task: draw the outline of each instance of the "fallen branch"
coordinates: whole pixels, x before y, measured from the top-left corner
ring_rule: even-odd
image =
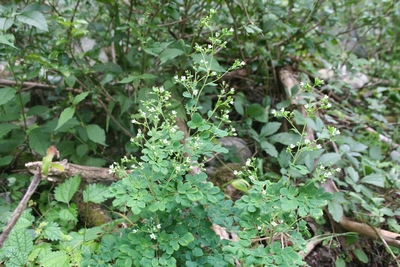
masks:
[[[109,168],[105,168],[86,166],[79,165],[70,163],[66,160],[59,162],[53,162],[53,163],[62,165],[64,167],[64,171],[50,167],[48,177],[41,175],[43,179],[55,182],[60,182],[66,177],[70,177],[78,175],[84,180],[88,183],[111,181],[112,182],[120,179],[116,176],[109,173]],[[38,169],[41,170],[42,168],[42,161],[37,161],[26,163],[25,165],[31,173],[36,174],[38,173]]]
[[[4,230],[0,236],[0,249],[2,248],[9,235],[11,231],[18,221],[20,217],[24,211],[26,207],[28,202],[35,191],[40,182],[41,178],[41,173],[39,169],[38,169],[31,182],[24,196],[13,213],[12,217],[11,218],[7,224]]]

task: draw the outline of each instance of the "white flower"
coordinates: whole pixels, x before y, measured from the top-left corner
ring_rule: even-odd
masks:
[[[173,79],[178,80],[178,76],[177,75],[173,77],[175,78]]]
[[[340,172],[342,170],[340,168],[336,168],[336,172]]]
[[[181,79],[181,81],[185,81],[186,80],[186,76],[182,76]]]
[[[247,64],[243,61],[242,60],[240,64],[243,66]]]
[[[193,91],[193,95],[196,96],[197,96],[197,95],[199,91],[196,89],[194,90]]]
[[[246,166],[250,166],[251,162],[251,159],[250,158],[246,160]]]
[[[255,180],[254,176],[252,175],[250,175],[249,178],[251,181]]]
[[[267,195],[265,194],[267,193],[266,190],[262,190],[261,194],[262,193],[263,195]]]
[[[260,226],[258,226],[257,229],[260,230],[263,228]]]
[[[134,229],[133,228],[132,233],[137,233],[137,231],[138,230]]]
[[[212,49],[212,45],[210,44],[208,44],[208,49]]]
[[[156,239],[156,235],[153,233],[151,234],[150,235],[151,240],[152,239]]]
[[[232,32],[235,30],[232,28],[231,27],[229,31]]]
[[[322,147],[319,143],[316,147],[317,149],[321,149]]]
[[[328,99],[329,97],[326,95],[324,95],[324,99]]]
[[[132,119],[131,122],[132,123],[134,124],[138,122],[134,119]]]
[[[161,229],[161,224],[159,224],[155,227],[157,227],[157,229]]]
[[[290,144],[290,148],[293,148],[291,149],[295,148],[295,145],[294,144]]]
[[[173,115],[176,115],[177,113],[174,109],[172,112]]]
[[[306,139],[304,141],[305,144],[309,144],[310,142],[310,140]]]
[[[234,170],[233,174],[236,175],[238,175],[238,171]]]
[[[281,108],[280,111],[282,113],[284,113],[285,109],[283,108]]]
[[[275,115],[277,111],[274,109],[272,109],[271,112],[272,115]]]

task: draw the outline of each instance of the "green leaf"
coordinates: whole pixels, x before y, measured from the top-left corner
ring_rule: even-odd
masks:
[[[66,84],[70,87],[73,87],[74,86],[76,81],[76,77],[74,75],[70,74],[69,75],[65,75],[64,80]]]
[[[7,35],[0,35],[0,43],[10,46],[16,49],[18,49],[18,48],[14,46],[14,39],[15,41],[14,35],[10,34],[5,34]]]
[[[85,92],[81,93],[76,96],[75,97],[73,100],[72,104],[75,106],[77,105],[88,96],[89,92]]]
[[[338,258],[335,262],[335,267],[346,267],[346,263],[342,258]]]
[[[14,124],[8,123],[2,123],[0,129],[0,138],[4,137],[7,134],[11,131],[15,129],[19,129],[20,127]]]
[[[4,33],[5,32],[14,24],[15,18],[13,17],[6,18],[2,17],[4,18],[0,18],[0,31],[1,29]],[[12,43],[14,40],[14,36],[10,34],[6,35],[1,35],[0,37],[8,36],[12,36]],[[1,44],[1,40],[0,42]],[[13,44],[12,45],[13,47]]]
[[[277,132],[278,131],[282,124],[283,123],[277,122],[270,122],[266,124],[261,128],[260,136],[263,137],[269,136]]]
[[[247,34],[261,33],[263,32],[262,29],[261,29],[256,26],[252,24],[248,24],[250,25],[245,25],[243,26]]]
[[[62,267],[69,267],[70,265],[70,257],[63,251],[54,251],[56,252],[52,252],[46,255],[42,258],[40,260],[40,266],[43,267],[55,267],[53,266]]]
[[[60,164],[56,163],[50,163],[50,167],[58,170],[62,172],[66,171],[65,170],[64,166]]]
[[[55,127],[55,131],[65,124],[66,122],[72,118],[75,112],[75,107],[67,107],[69,108],[65,108],[62,112],[56,128]]]
[[[104,129],[103,129],[97,125],[93,124],[91,124],[86,126],[86,129],[88,137],[90,140],[96,143],[106,146],[105,140],[106,140],[105,132]]]
[[[0,157],[0,167],[8,166],[11,162],[12,162],[13,158],[12,156],[7,156],[3,157]]]
[[[73,221],[77,222],[78,221],[77,217],[78,211],[77,207],[75,203],[71,203],[68,207],[60,210],[59,214],[59,218],[64,221]]]
[[[322,164],[324,166],[329,166],[337,163],[341,157],[341,154],[337,153],[325,153],[320,157],[318,162]]]
[[[384,176],[380,174],[370,174],[372,175],[368,175],[361,179],[361,182],[373,185],[384,188],[384,184],[385,180]]]
[[[126,78],[122,79],[119,83],[129,83],[135,80],[140,80],[155,79],[158,77],[152,74],[145,74],[147,73],[140,75],[133,75],[129,76]]]
[[[184,52],[184,51],[174,48],[170,48],[172,49],[167,49],[163,51],[160,55],[160,66],[169,60],[173,59],[185,53]]]
[[[29,145],[31,149],[44,156],[46,153],[47,148],[51,147],[51,143],[50,141],[51,135],[48,133],[44,132],[42,128],[41,127],[33,129],[29,133]]]
[[[187,246],[192,242],[194,241],[194,236],[189,232],[188,232],[183,236],[178,240],[178,241],[181,246]]]
[[[231,182],[231,183],[233,187],[243,192],[247,193],[248,191],[251,187],[250,185],[246,180],[242,179],[236,179]]]
[[[351,165],[350,167],[347,167],[346,170],[348,174],[355,184],[356,183],[357,183],[359,179],[359,175],[354,169]]]
[[[193,113],[192,120],[188,122],[188,126],[192,129],[195,129],[199,127],[203,124],[203,119],[199,113],[195,113],[194,115]]]
[[[254,103],[247,108],[246,113],[249,117],[254,118],[260,116],[265,113],[265,108],[263,108],[260,104]]]
[[[59,240],[61,240],[62,234],[60,226],[55,222],[49,222],[44,228],[42,232],[43,236],[47,239],[54,241]]]
[[[282,144],[287,145],[295,144],[300,141],[300,138],[298,134],[283,132],[285,133],[279,133],[272,136],[271,136],[269,140],[272,142],[278,142]]]
[[[365,252],[359,249],[355,249],[353,252],[361,262],[365,263],[369,263],[367,262],[369,261],[367,255],[364,253]]]
[[[83,191],[83,196],[84,202],[88,202],[99,203],[103,202],[107,199],[106,194],[108,191],[109,190],[107,186],[100,184],[89,184]]]
[[[29,253],[32,251],[33,246],[33,242],[31,234],[25,229],[18,229],[14,228],[11,232],[5,244],[4,245],[3,250],[6,256],[9,257],[9,261],[6,264],[6,266],[24,266],[27,262]]]
[[[209,63],[206,64],[209,66],[211,71],[221,72],[225,72],[226,70],[222,67],[220,66],[218,62],[215,58],[208,55],[197,54],[193,54],[191,57],[196,63],[200,65],[200,64],[204,65],[200,62],[203,60]]]
[[[262,141],[260,144],[261,148],[268,154],[273,157],[278,157],[278,152],[275,147],[276,146],[274,146],[267,141]]]
[[[332,217],[336,222],[340,222],[341,219],[343,215],[343,208],[341,204],[337,201],[336,202],[334,198],[333,200],[328,203],[328,210]]]
[[[55,197],[57,201],[65,203],[69,203],[73,196],[77,191],[81,182],[81,178],[77,175],[67,180],[63,183],[61,185],[57,186],[54,192],[55,193]]]
[[[42,30],[47,32],[48,30],[48,28],[46,20],[42,13],[38,11],[28,11],[26,12],[20,13],[17,17],[18,20],[22,22],[35,27]]]
[[[7,103],[13,99],[14,99],[16,93],[16,89],[10,87],[6,87],[4,88],[0,88],[0,106],[6,103]]]

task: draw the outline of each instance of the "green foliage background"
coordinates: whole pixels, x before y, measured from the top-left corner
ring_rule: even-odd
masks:
[[[144,102],[152,98],[152,87],[162,87],[171,93],[165,113],[175,112],[177,119],[187,122],[192,131],[206,131],[214,126],[229,133],[234,126],[238,136],[249,141],[255,154],[254,171],[261,184],[242,190],[250,192],[235,203],[234,210],[224,210],[233,204],[217,191],[216,195],[203,193],[208,204],[188,213],[203,220],[202,231],[211,227],[206,221],[210,214],[200,210],[217,200],[225,204],[212,209],[227,212],[214,217],[216,221],[231,218],[221,223],[232,230],[255,228],[252,222],[261,218],[265,221],[284,222],[285,226],[296,225],[296,230],[290,233],[291,241],[299,244],[282,248],[279,242],[254,245],[249,244],[259,231],[242,231],[242,244],[218,244],[211,231],[202,233],[210,239],[191,247],[196,235],[189,228],[178,228],[177,242],[192,251],[182,266],[231,266],[240,253],[247,254],[242,266],[287,266],[281,255],[289,255],[294,262],[298,257],[298,251],[309,236],[299,211],[316,219],[319,229],[315,236],[323,234],[329,223],[321,214],[325,203],[332,220],[339,221],[343,214],[362,222],[398,233],[399,203],[397,197],[399,186],[399,141],[398,132],[400,100],[399,83],[399,16],[400,4],[395,1],[319,1],[307,0],[284,1],[37,1],[31,5],[19,0],[0,5],[0,76],[0,161],[2,190],[8,198],[1,198],[2,222],[3,226],[29,184],[30,174],[19,172],[26,162],[41,160],[49,146],[56,144],[61,159],[87,166],[106,167],[126,156],[140,157],[147,153],[139,144],[133,145],[131,140],[146,129],[141,111],[145,110]],[[124,190],[133,190],[126,180],[113,187],[115,199],[114,216],[106,227],[85,228],[78,219],[79,205],[72,201],[76,191],[83,191],[84,202],[102,203],[108,190],[101,185],[80,186],[79,176],[68,180],[54,190],[44,181],[40,193],[18,223],[16,230],[9,237],[10,242],[1,253],[7,266],[21,266],[40,262],[44,266],[90,265],[105,266],[114,263],[127,266],[128,258],[134,258],[128,243],[139,240],[132,237],[131,229],[119,230],[127,239],[118,239],[111,230],[126,219],[140,223],[147,229],[142,217],[132,218],[129,210],[118,205],[134,200]],[[314,90],[310,98],[317,99],[324,94],[328,94],[334,109],[305,118],[291,106],[279,77],[279,71],[288,67],[301,81],[313,83],[321,69],[332,70],[331,78]],[[305,152],[293,161],[287,148],[301,140],[296,131],[287,131],[288,125],[284,120],[272,116],[271,110],[294,109],[289,126],[299,130],[308,123],[319,139],[320,149]],[[222,81],[235,89],[234,102],[230,115],[230,127],[222,126],[221,119],[209,115],[216,105]],[[317,173],[314,163],[319,163],[326,167],[341,168],[340,172],[330,176],[341,190],[328,197],[318,186],[325,173]],[[337,267],[355,259],[364,263],[378,260],[368,251],[373,245],[369,243],[353,254],[349,251],[339,252],[335,260]],[[210,70],[198,69],[197,83],[204,76],[206,83],[197,97],[191,98],[197,84],[176,83],[176,78],[187,77],[204,61],[210,62]],[[356,89],[346,83],[343,67],[350,73],[362,72],[370,77],[369,85]],[[398,256],[398,248],[386,249],[380,246],[380,263],[385,264],[391,260],[387,253]],[[337,127],[341,133],[333,143],[327,137],[328,126]],[[219,47],[211,54],[201,54],[196,49],[197,45]],[[178,209],[190,208],[189,203],[201,200],[191,194],[188,200],[182,200]],[[259,214],[274,214],[274,203],[278,203],[284,212],[271,219]],[[192,183],[193,188],[202,188],[205,176]],[[201,243],[215,249],[215,255],[203,249]],[[209,84],[213,71],[221,80]],[[258,199],[268,187],[268,201]],[[173,188],[188,196],[181,184]],[[241,69],[229,67],[241,62],[246,63]],[[379,134],[390,138],[390,142],[383,142]],[[165,258],[165,266],[177,264]],[[151,246],[148,236],[142,247]],[[274,255],[269,262],[262,255]],[[210,153],[204,148],[198,156]],[[265,233],[285,232],[287,228]],[[214,186],[203,188],[214,193]],[[179,245],[169,244],[177,252]],[[210,10],[217,13],[210,19]],[[271,225],[263,224],[263,228],[270,229]],[[168,251],[167,245],[158,251]],[[177,227],[178,219],[170,227]]]

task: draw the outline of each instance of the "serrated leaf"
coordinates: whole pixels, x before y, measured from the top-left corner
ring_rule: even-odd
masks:
[[[89,92],[85,92],[81,93],[76,96],[75,97],[73,100],[73,105],[75,106],[77,105],[88,96]]]
[[[161,65],[168,61],[169,60],[173,59],[185,53],[184,52],[184,51],[174,48],[170,48],[172,49],[167,49],[163,51],[160,55],[160,63]]]
[[[66,122],[72,118],[75,112],[75,107],[68,107],[63,110],[58,121],[57,128],[56,126],[55,131],[65,124]]]
[[[33,241],[31,236],[26,229],[16,229],[14,228],[11,232],[3,248],[4,253],[8,258],[9,256],[9,260],[6,264],[6,266],[24,266],[27,262],[29,253],[32,251],[33,245]]]
[[[338,202],[333,200],[328,203],[328,210],[330,214],[331,214],[333,219],[337,222],[339,222],[341,219],[343,215],[343,208],[341,204]]]
[[[17,16],[17,19],[22,22],[35,27],[42,30],[47,32],[48,30],[48,28],[46,20],[42,13],[38,11],[32,10],[33,11],[29,11],[21,13]]]
[[[88,137],[90,140],[96,143],[106,146],[105,140],[106,140],[105,132],[104,129],[103,129],[97,125],[93,124],[91,124],[86,126],[86,129]]]
[[[60,210],[59,215],[60,219],[66,221],[73,221],[77,222],[78,221],[77,217],[78,211],[77,207],[75,203],[71,203],[68,207]]]
[[[54,251],[56,252],[52,252],[46,255],[42,258],[40,260],[41,267],[55,267],[53,266],[62,267],[69,267],[70,265],[70,257],[63,251]]]
[[[77,175],[67,180],[63,183],[62,184],[57,186],[54,192],[55,193],[55,197],[57,201],[65,203],[69,203],[73,196],[77,191],[81,182],[81,178]]]
[[[20,127],[14,124],[8,123],[2,123],[0,129],[0,138],[1,138],[7,134],[11,131],[15,129],[19,129]]]
[[[361,181],[363,183],[365,183],[373,185],[384,188],[384,186],[385,178],[380,174],[370,174],[372,175],[368,175],[362,178]]]
[[[341,154],[337,153],[325,153],[320,157],[318,162],[322,164],[324,166],[329,166],[337,163],[337,161],[341,158]]]
[[[62,234],[60,226],[57,223],[53,222],[49,222],[44,228],[42,232],[43,236],[47,239],[54,241],[58,240],[62,240],[61,239]]]
[[[105,185],[97,184],[89,184],[83,191],[83,196],[84,202],[88,202],[99,203],[103,202],[107,199],[106,194],[110,190]]]
[[[15,97],[16,91],[14,88],[8,87],[4,87],[6,88],[0,88],[0,106],[4,104],[9,102],[10,101]],[[1,44],[1,39],[0,42]]]

